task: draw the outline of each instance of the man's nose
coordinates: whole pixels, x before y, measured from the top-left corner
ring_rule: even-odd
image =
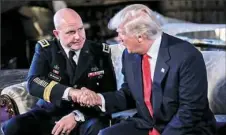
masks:
[[[79,39],[80,37],[79,33],[77,31],[74,35],[75,40],[76,39]]]

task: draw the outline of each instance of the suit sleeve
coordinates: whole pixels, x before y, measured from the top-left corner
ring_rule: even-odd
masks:
[[[105,104],[107,113],[111,113],[128,109],[133,108],[135,107],[135,103],[133,98],[129,90],[129,88],[126,80],[125,67],[125,53],[126,51],[123,52],[122,61],[122,73],[124,76],[124,81],[121,86],[121,87],[118,91],[112,92],[108,92],[103,94],[105,100]]]
[[[173,134],[176,135],[194,134],[197,131],[193,131],[196,124],[200,122],[204,114],[206,109],[208,108],[207,91],[207,80],[206,69],[204,61],[202,56],[199,52],[192,55],[194,56],[188,56],[181,65],[180,69],[179,78],[179,107],[176,114],[173,116],[171,120],[167,125],[162,134],[163,135]]]
[[[31,95],[45,100],[45,101],[50,102],[56,105],[60,105],[62,98],[64,92],[67,87],[68,89],[68,87],[52,80],[48,79],[49,67],[49,61],[51,61],[51,57],[49,56],[48,58],[48,55],[50,55],[47,50],[49,48],[42,48],[40,44],[38,43],[37,43],[35,48],[35,52],[29,71],[27,80],[28,82],[27,86],[28,90]]]

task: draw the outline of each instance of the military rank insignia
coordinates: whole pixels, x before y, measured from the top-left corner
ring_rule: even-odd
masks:
[[[50,98],[51,92],[53,88],[56,84],[59,84],[57,82],[53,81],[52,81],[47,85],[49,86],[45,87],[43,94],[43,99],[48,102],[50,102]]]
[[[46,47],[50,45],[48,41],[45,39],[41,40],[38,41],[38,42],[42,47]]]
[[[105,44],[107,43],[102,43],[103,47],[103,52],[108,53],[110,52],[110,48],[109,45]]]

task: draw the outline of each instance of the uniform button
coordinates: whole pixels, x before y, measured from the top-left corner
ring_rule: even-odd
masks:
[[[99,86],[99,83],[98,82],[95,84]]]
[[[74,104],[71,104],[71,107],[74,107]]]

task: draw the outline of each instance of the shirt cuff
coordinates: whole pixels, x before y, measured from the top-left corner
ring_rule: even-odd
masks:
[[[62,99],[65,100],[69,101],[70,100],[69,97],[69,91],[71,88],[72,87],[68,87],[68,89],[67,87],[63,94]]]
[[[106,112],[105,104],[105,100],[102,94],[98,93],[97,95],[101,98],[101,101],[102,105],[98,107],[100,108],[102,112]]]
[[[85,116],[84,118],[83,112],[82,114],[79,110],[76,110],[72,112],[75,114],[75,120],[78,122],[84,122],[85,120]]]

